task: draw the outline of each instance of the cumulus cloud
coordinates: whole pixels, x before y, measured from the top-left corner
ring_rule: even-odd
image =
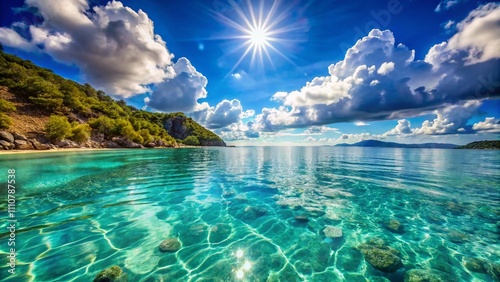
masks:
[[[169,112],[178,111],[190,112],[203,110],[210,107],[205,103],[199,104],[198,100],[206,97],[207,78],[197,71],[187,58],[181,58],[173,62],[174,55],[167,49],[166,44],[159,35],[154,33],[154,25],[146,13],[141,10],[137,12],[117,1],[111,1],[104,5],[91,6],[88,0],[68,0],[62,5],[56,0],[26,0],[26,6],[36,9],[43,23],[31,26],[14,23],[11,28],[0,28],[0,44],[29,51],[40,50],[48,54],[58,61],[67,64],[73,64],[77,66],[87,81],[96,87],[103,89],[109,94],[123,98],[145,93],[152,93],[144,103],[149,107],[156,110]],[[29,34],[29,39],[22,36],[15,30],[24,29],[23,34]]]
[[[398,123],[396,127],[385,133],[383,134],[386,136],[396,136],[407,135],[412,133],[411,124],[408,120],[404,119],[400,119],[402,120],[398,120]]]
[[[15,31],[13,29],[0,27],[0,43],[6,46],[12,47],[20,49],[27,51],[35,51],[37,48],[34,44],[29,41],[21,36]]]
[[[480,7],[469,14],[464,21],[463,21],[456,25],[459,31],[449,40],[448,47],[451,50],[469,50],[469,55],[467,59],[468,63],[473,63],[484,62],[491,59],[500,57],[500,3],[490,3]]]
[[[286,92],[276,92],[271,98],[272,102],[273,101],[281,102],[285,100],[285,99],[288,95],[288,93]]]
[[[354,143],[366,140],[373,140],[371,139],[379,140],[385,138],[381,135],[376,135],[369,133],[363,132],[365,133],[349,134],[342,134],[339,138],[335,140],[335,143]]]
[[[380,67],[377,72],[378,74],[385,75],[394,70],[394,68],[395,64],[392,62],[384,62]]]
[[[432,121],[427,120],[423,122],[421,127],[413,130],[413,134],[435,135],[452,134],[461,132],[464,133],[470,130],[470,126],[467,126],[467,122],[477,111],[482,104],[482,101],[473,100],[471,101],[463,102],[455,105],[451,105],[434,111],[436,118]],[[460,132],[459,129],[463,129]]]
[[[190,112],[203,109],[207,107],[207,104],[198,104],[198,99],[206,98],[207,92],[205,88],[208,82],[207,78],[195,69],[187,58],[181,57],[173,66],[173,76],[156,85],[156,89],[152,93],[150,99],[149,106],[154,109],[161,111],[170,112],[177,111]]]
[[[240,116],[241,119],[252,117],[255,115],[255,110],[251,109],[250,109],[248,110],[247,110],[241,113]]]
[[[215,107],[211,106],[199,111],[196,111],[192,113],[193,118],[198,122],[208,128],[212,129],[216,129],[225,127],[232,124],[240,121],[241,117],[246,115],[248,113],[243,111],[243,107],[238,99],[228,100],[225,99],[217,104]]]
[[[306,138],[302,141],[304,142],[311,143],[315,143],[319,141],[315,138],[310,136]]]
[[[223,140],[227,141],[248,140],[253,139],[261,137],[260,136],[259,132],[253,129],[254,122],[250,122],[244,123],[241,120],[236,123],[234,123],[223,128],[217,129],[213,131],[218,134]]]
[[[356,122],[355,121],[355,126],[359,126],[358,127],[362,126],[366,126],[370,125],[370,124],[360,121]]]
[[[18,48],[29,49],[31,45],[36,45],[59,62],[77,65],[82,73],[91,84],[106,91],[111,94],[124,98],[149,91],[149,85],[162,82],[166,78],[170,76],[170,66],[173,55],[168,50],[165,43],[160,36],[154,34],[153,25],[147,14],[140,10],[136,12],[118,1],[113,1],[104,6],[95,6],[91,8],[87,0],[75,0],[65,1],[63,6],[59,1],[31,0],[26,0],[26,4],[30,7],[36,8],[43,19],[43,24],[28,26],[27,30],[31,36],[31,41],[24,38],[12,29],[3,28],[0,34],[0,42],[5,45]]]
[[[316,134],[320,135],[327,132],[331,132],[340,133],[338,129],[339,128],[333,128],[325,126],[310,126],[306,131],[305,129],[304,134],[310,135],[314,135]]]
[[[500,85],[495,81],[500,81],[500,72],[498,68],[500,61],[499,41],[500,25],[492,23],[500,21],[500,4],[491,3],[480,7],[470,13],[468,17],[457,25],[457,33],[448,41],[433,46],[423,60],[415,60],[415,52],[402,44],[395,44],[394,34],[388,30],[383,31],[374,29],[347,51],[343,60],[329,66],[329,75],[315,78],[299,90],[288,92],[278,92],[271,99],[283,104],[276,108],[265,108],[256,117],[256,122],[263,131],[273,131],[285,128],[302,127],[360,120],[403,119],[420,115],[443,107],[448,104],[500,96]],[[462,39],[472,31],[476,32],[474,41]],[[488,82],[481,82],[481,77]]]
[[[500,118],[488,117],[484,119],[486,120],[473,124],[472,129],[479,132],[496,133],[500,133]]]

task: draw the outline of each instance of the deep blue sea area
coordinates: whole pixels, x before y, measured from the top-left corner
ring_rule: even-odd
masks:
[[[141,149],[13,154],[0,154],[0,212],[0,281],[91,281],[104,269],[117,264],[123,271],[118,281],[437,281],[498,281],[500,274],[500,151],[418,149],[315,147],[237,147],[229,148]],[[16,275],[10,275],[8,263],[7,181],[8,169],[15,169],[16,189]],[[166,239],[180,243],[175,250],[160,251],[160,243]]]

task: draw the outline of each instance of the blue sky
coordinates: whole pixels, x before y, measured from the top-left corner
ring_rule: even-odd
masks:
[[[447,142],[462,144],[475,140],[498,139],[500,131],[500,50],[500,6],[499,2],[466,0],[308,1],[213,0],[209,1],[103,1],[71,0],[62,5],[57,1],[28,0],[0,2],[0,41],[5,50],[82,83],[89,83],[118,99],[124,99],[132,105],[152,111],[183,111],[224,138],[229,144],[244,145],[320,145],[376,139],[406,143]]]

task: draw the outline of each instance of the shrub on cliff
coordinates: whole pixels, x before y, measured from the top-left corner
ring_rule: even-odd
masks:
[[[199,146],[200,144],[200,143],[197,137],[193,136],[189,136],[185,138],[182,142],[183,144],[193,146]]]
[[[60,141],[67,137],[70,137],[72,134],[71,125],[66,117],[64,116],[51,115],[48,122],[45,127],[45,131],[47,138],[51,141]]]
[[[16,110],[16,107],[11,103],[4,99],[0,98],[0,128],[3,129],[8,129],[12,124],[12,120],[6,113],[12,112]]]
[[[76,142],[81,143],[86,141],[90,138],[91,134],[91,128],[89,124],[80,124],[76,122],[72,123],[71,135],[70,139]]]
[[[98,132],[104,134],[105,136],[109,136],[113,134],[114,134],[116,125],[115,124],[115,120],[112,119],[105,116],[100,116],[97,118],[91,119],[89,122],[90,126]]]

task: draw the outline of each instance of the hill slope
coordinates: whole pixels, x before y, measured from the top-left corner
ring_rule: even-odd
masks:
[[[480,141],[472,142],[462,146],[458,146],[457,149],[500,149],[500,140],[494,140],[490,141]]]
[[[437,148],[446,149],[455,148],[459,145],[452,144],[442,143],[434,143],[412,144],[404,144],[392,142],[387,142],[375,140],[365,140],[360,142],[352,144],[338,144],[335,146],[348,147],[379,147],[402,148]]]
[[[55,74],[50,70],[39,67],[28,61],[0,51],[0,149],[45,149],[57,147],[90,147],[94,148],[113,147],[128,147],[132,148],[151,147],[177,147],[182,145],[225,146],[224,140],[181,113],[169,114],[148,112],[129,106],[122,100],[116,101],[102,91],[94,89],[90,84],[80,84]]]

